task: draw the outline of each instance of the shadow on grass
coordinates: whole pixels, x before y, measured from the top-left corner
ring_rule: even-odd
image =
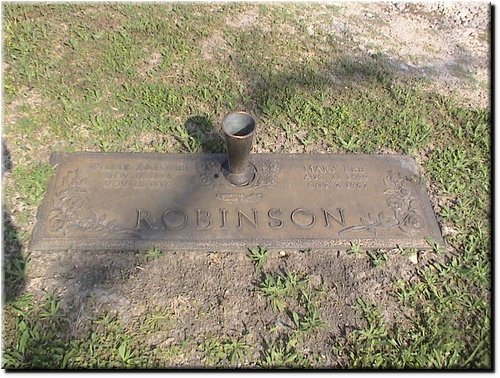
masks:
[[[3,209],[3,262],[4,270],[3,274],[4,290],[4,302],[7,303],[15,299],[24,291],[26,282],[26,267],[28,259],[24,252],[22,244],[19,238],[17,228],[13,225],[10,217],[7,212]]]
[[[186,121],[184,126],[187,132],[194,140],[196,145],[199,146],[202,153],[224,153],[226,150],[225,143],[220,131],[220,127],[217,128],[214,124],[210,116],[204,115],[197,115],[191,117]]]
[[[247,67],[241,76],[246,76],[247,89],[245,97],[242,101],[244,106],[258,116],[265,115],[268,110],[267,106],[271,101],[281,104],[295,94],[299,95],[304,91],[315,92],[313,91],[331,90],[340,96],[352,91],[367,90],[374,87],[388,88],[394,80],[414,77],[414,73],[406,72],[397,69],[397,62],[391,62],[385,57],[381,55],[364,54],[347,55],[336,58],[318,67],[313,68],[307,65],[299,65],[280,71],[261,71],[258,66],[249,69],[253,63],[246,57],[234,58],[241,67]]]
[[[26,282],[26,266],[28,258],[25,254],[19,235],[18,230],[12,222],[10,215],[2,205],[3,225],[3,252],[2,256],[3,262],[3,293],[4,303],[8,303],[18,297],[24,290]],[[11,154],[2,140],[2,179],[6,172],[11,171],[12,167]]]

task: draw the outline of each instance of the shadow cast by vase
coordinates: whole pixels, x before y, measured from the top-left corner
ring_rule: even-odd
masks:
[[[224,153],[226,150],[224,139],[221,133],[220,128],[215,126],[213,120],[208,115],[196,115],[187,119],[184,125],[185,129],[192,141],[194,146],[199,152],[208,153]]]

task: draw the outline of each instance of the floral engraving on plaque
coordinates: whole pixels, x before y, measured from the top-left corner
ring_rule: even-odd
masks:
[[[273,160],[264,160],[257,168],[256,178],[253,182],[253,187],[267,187],[276,185],[277,181],[277,175],[280,169],[279,163]]]
[[[375,216],[369,213],[367,218],[361,218],[361,224],[348,227],[340,231],[339,234],[354,231],[366,231],[376,235],[377,231],[383,229],[387,230],[397,228],[407,235],[412,235],[418,230],[424,228],[424,220],[418,213],[416,205],[416,199],[412,194],[410,187],[408,183],[415,180],[403,175],[399,172],[395,173],[390,170],[384,181],[386,188],[384,192],[386,199],[387,206],[393,211],[389,217],[382,212]]]
[[[221,166],[219,162],[215,160],[201,160],[196,163],[196,168],[198,172],[200,181],[206,186],[215,186],[218,180],[222,175],[221,170]]]
[[[120,225],[114,220],[107,219],[107,215],[103,214],[99,215],[95,212],[85,209],[85,203],[84,199],[87,192],[85,185],[85,179],[82,178],[78,169],[68,171],[55,193],[55,208],[48,214],[48,225],[50,230],[65,235],[70,230],[75,230],[95,232],[98,236],[102,236],[116,232],[127,232],[126,228]]]
[[[224,174],[227,173],[227,162],[222,164],[215,160],[210,159],[208,160],[201,160],[196,163],[196,169],[200,180],[203,185],[215,187],[216,186],[229,187],[233,186],[224,178]],[[244,187],[250,188],[275,186],[277,182],[277,175],[280,169],[279,163],[273,160],[263,160],[265,161],[250,162],[250,166],[254,168],[255,176],[251,182]]]

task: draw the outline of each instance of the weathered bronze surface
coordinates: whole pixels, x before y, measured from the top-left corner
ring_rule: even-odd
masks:
[[[225,135],[226,139],[228,154],[228,169],[225,170],[228,181],[237,186],[243,186],[248,184],[255,176],[255,167],[249,163],[250,152],[252,147],[252,143],[255,132],[256,124],[254,119],[250,114],[243,112],[232,112],[225,117],[222,123],[222,129]]]
[[[252,180],[245,186],[232,185],[224,175],[228,156],[220,154],[202,154],[75,153],[55,156],[56,172],[38,214],[31,245],[32,250],[135,250],[155,245],[166,250],[196,249],[207,250],[239,250],[258,245],[280,249],[324,248],[346,250],[352,241],[368,249],[403,247],[431,248],[427,240],[443,245],[443,240],[423,184],[413,160],[409,157],[390,155],[294,155],[252,154],[249,163],[256,170]]]

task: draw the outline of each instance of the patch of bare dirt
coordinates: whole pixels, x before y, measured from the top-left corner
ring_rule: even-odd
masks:
[[[157,52],[154,52],[150,54],[149,58],[142,62],[142,65],[138,68],[138,72],[141,76],[145,76],[160,66],[163,59],[161,54]]]
[[[297,14],[300,19],[307,24],[306,32],[312,36],[319,30],[324,31],[338,42],[345,55],[355,57],[359,54],[382,54],[401,76],[425,78],[428,89],[437,91],[447,96],[451,94],[459,101],[466,105],[484,107],[489,107],[490,99],[490,31],[491,25],[489,3],[485,2],[412,3],[390,2],[368,3],[360,2],[346,3],[335,3],[336,8],[332,8],[331,4],[319,6],[302,6]],[[247,30],[258,28],[264,30],[269,28],[264,17],[260,17],[258,8],[250,7],[240,13],[227,19],[226,24],[231,27]],[[225,41],[219,34],[203,42],[204,58],[210,58],[214,55],[210,52],[225,48]],[[286,23],[281,26],[281,30],[294,30],[293,26]]]
[[[225,40],[220,32],[214,32],[211,36],[205,39],[201,43],[201,53],[203,58],[208,61],[212,61],[220,59],[227,59],[228,54],[224,54],[229,48]]]
[[[226,24],[229,26],[239,28],[245,30],[250,28],[254,26],[258,20],[259,12],[259,8],[256,6],[245,7],[245,10],[235,16],[228,17],[226,20]]]
[[[270,303],[258,290],[262,276],[256,273],[250,259],[242,252],[170,252],[158,259],[147,262],[137,254],[113,252],[67,252],[50,254],[34,253],[32,259],[37,259],[37,269],[31,271],[27,288],[34,292],[56,292],[62,297],[64,309],[73,309],[73,333],[78,334],[79,325],[93,315],[83,310],[90,308],[99,313],[115,313],[123,324],[130,325],[157,309],[168,309],[173,324],[169,332],[155,333],[147,343],[166,346],[188,340],[201,341],[215,337],[234,337],[256,346],[255,354],[262,353],[263,341],[270,342],[290,332],[294,326],[289,314],[273,309]],[[333,366],[337,362],[332,360],[331,349],[333,340],[346,331],[362,324],[355,307],[357,298],[362,297],[374,303],[385,303],[381,308],[388,325],[406,320],[387,287],[396,278],[411,279],[417,267],[403,256],[392,255],[386,267],[376,268],[372,266],[367,256],[354,256],[335,251],[272,251],[263,272],[274,273],[293,272],[308,279],[314,289],[326,288],[320,299],[321,316],[325,324],[324,331],[311,335],[302,348],[321,354],[323,366]],[[203,364],[203,355],[194,351],[178,362],[193,367]]]
[[[318,12],[323,22],[310,26],[322,28],[337,38],[346,52],[360,50],[371,54],[380,53],[384,54],[399,72],[427,78],[429,87],[449,96],[451,91],[468,105],[484,107],[489,107],[490,23],[489,4],[485,2],[479,3],[456,2],[442,3],[390,3],[338,3],[338,13],[334,15]]]
[[[29,106],[30,108],[34,108],[38,107],[42,104],[42,100],[41,96],[39,92],[32,88],[23,87],[19,89],[19,93],[16,99],[7,104],[8,110],[4,119],[4,125],[6,124],[10,125],[15,123],[19,116],[19,111],[20,113],[23,106]],[[7,68],[8,70],[8,65],[4,65],[4,73]]]

